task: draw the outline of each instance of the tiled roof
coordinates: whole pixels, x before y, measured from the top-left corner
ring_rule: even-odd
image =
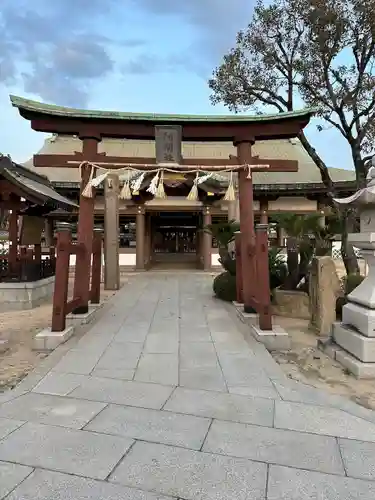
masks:
[[[307,109],[290,112],[280,113],[273,115],[198,115],[139,113],[112,111],[91,110],[71,108],[43,103],[36,101],[27,99],[17,96],[11,95],[10,99],[13,106],[21,110],[29,111],[54,116],[61,116],[75,118],[105,119],[135,121],[147,121],[167,123],[202,122],[209,123],[232,122],[244,122],[248,123],[281,120],[291,118],[305,117],[313,114],[315,110]]]
[[[253,148],[253,153],[263,159],[273,159],[294,160],[298,161],[299,167],[298,172],[253,172],[254,184],[259,186],[274,186],[310,184],[321,184],[320,171],[297,139],[290,140],[280,140],[258,141]],[[155,157],[155,142],[143,140],[126,140],[106,138],[99,145],[99,152],[106,152],[108,156],[125,157],[143,157],[150,158]],[[231,143],[221,142],[217,143],[209,142],[185,142],[182,146],[183,157],[187,159],[197,158],[206,159],[228,159],[230,154],[236,154],[236,149]],[[54,136],[46,140],[39,154],[59,154],[68,155],[81,150],[81,140],[70,136]],[[78,168],[60,168],[52,167],[34,168],[31,159],[24,165],[42,174],[47,175],[52,182],[61,183],[79,183],[79,173]],[[355,171],[336,168],[329,168],[333,182],[355,182]]]
[[[26,167],[15,163],[8,156],[0,156],[0,175],[2,176],[15,186],[21,189],[27,200],[29,195],[37,199],[40,205],[44,205],[46,204],[66,210],[70,210],[77,206],[72,201],[61,195],[54,189],[50,181],[44,176],[39,175]]]

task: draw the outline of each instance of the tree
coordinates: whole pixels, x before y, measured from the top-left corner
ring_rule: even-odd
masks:
[[[274,0],[267,7],[262,0],[258,0],[251,22],[246,29],[238,33],[236,45],[224,58],[223,62],[214,72],[209,84],[212,91],[212,103],[224,102],[233,111],[251,109],[260,114],[273,108],[279,112],[290,111],[302,105],[314,108],[324,124],[318,128],[334,127],[345,138],[350,148],[358,189],[365,184],[368,162],[372,155],[375,136],[375,0]],[[336,192],[326,164],[302,132],[299,137],[303,146],[318,167],[331,205],[338,211],[332,200]],[[347,235],[354,223],[353,213],[346,211],[342,215],[346,222],[343,234],[342,254],[348,272],[356,272],[358,268],[353,250],[347,244]]]

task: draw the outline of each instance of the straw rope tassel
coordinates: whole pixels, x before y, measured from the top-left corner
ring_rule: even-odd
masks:
[[[146,173],[147,172],[142,172],[131,184],[131,189],[133,194],[139,191],[140,188],[144,180]]]
[[[119,198],[123,200],[130,200],[132,199],[132,195],[130,187],[130,173],[128,169],[127,173],[127,177],[120,192]]]
[[[224,199],[226,201],[235,201],[236,197],[235,198],[235,193],[233,179],[233,172],[231,172],[230,175],[230,179],[228,187],[225,194]]]
[[[163,170],[161,170],[160,175],[159,182],[157,186],[155,197],[158,198],[162,199],[166,198],[166,195],[164,187],[164,174]]]
[[[92,198],[93,196],[93,192],[92,185],[94,173],[95,169],[94,166],[91,166],[91,168],[89,178],[87,183],[85,187],[82,192],[82,196],[88,198]]]
[[[158,185],[159,180],[159,176],[160,172],[158,170],[156,174],[154,177],[153,177],[148,188],[147,187],[147,192],[151,193],[152,195],[156,196]]]
[[[198,199],[198,187],[199,171],[198,173],[197,171],[196,176],[193,182],[193,185],[187,197],[187,200],[193,201],[197,201]]]

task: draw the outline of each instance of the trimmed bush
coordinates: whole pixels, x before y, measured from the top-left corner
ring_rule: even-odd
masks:
[[[216,276],[213,282],[213,289],[215,296],[222,300],[226,301],[231,302],[236,300],[236,277],[226,271]]]

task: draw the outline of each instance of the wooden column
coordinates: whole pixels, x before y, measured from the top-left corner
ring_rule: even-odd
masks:
[[[241,255],[241,231],[236,231],[235,234],[235,241],[236,263],[236,299],[239,304],[243,304],[243,283]]]
[[[44,228],[45,238],[45,242],[47,247],[51,247],[54,246],[54,228],[53,219],[46,218],[45,221]]]
[[[255,312],[251,304],[251,300],[255,295],[255,291],[257,287],[256,278],[255,245],[254,219],[253,202],[253,185],[251,175],[249,178],[247,169],[241,169],[239,172],[239,192],[240,214],[241,246],[242,275],[243,287],[244,312],[249,313]],[[240,165],[251,164],[252,160],[251,148],[254,140],[250,139],[240,140],[234,142],[237,147],[237,152],[238,160]]]
[[[93,239],[94,217],[95,189],[93,187],[93,194],[92,198],[83,197],[82,192],[90,178],[92,166],[83,164],[81,168],[81,185],[78,221],[77,242],[84,245],[85,251],[78,254],[76,258],[74,290],[73,294],[75,298],[81,297],[82,301],[81,305],[72,312],[78,314],[84,314],[88,312],[88,308],[90,292],[90,280],[91,256]],[[80,137],[83,143],[82,153],[85,161],[94,160],[97,156],[100,137],[89,137],[81,135]]]
[[[9,228],[8,226],[9,234],[9,246],[8,263],[10,272],[15,272],[17,264],[18,248],[18,215],[16,207],[16,203],[13,203],[11,212],[9,215]]]
[[[115,174],[110,174],[105,181],[105,188],[104,195],[105,201],[104,224],[104,288],[107,290],[118,290],[120,286],[119,245],[119,177]]]
[[[64,222],[60,222],[56,224],[57,236],[57,249],[56,268],[54,288],[53,298],[52,319],[51,332],[60,332],[65,330],[66,322],[67,307],[68,289],[69,269],[70,252],[72,235],[72,225]]]
[[[141,270],[145,270],[145,214],[144,207],[138,206],[137,210],[136,221],[136,269]]]
[[[268,224],[256,224],[256,255],[257,277],[257,288],[256,299],[259,304],[258,315],[259,313],[259,326],[261,330],[272,330],[272,318],[270,305],[271,299],[271,295],[269,273],[268,250]]]
[[[145,266],[148,270],[151,266],[152,248],[152,231],[151,218],[151,214],[146,214],[145,217]]]
[[[261,200],[260,203],[260,224],[268,224],[268,201],[266,200]]]
[[[204,231],[206,227],[211,224],[212,219],[209,207],[205,207],[203,211],[203,228],[204,230],[202,234],[202,243],[203,271],[207,271],[211,270],[212,264],[211,256],[212,248],[212,235],[208,231]]]
[[[91,279],[90,300],[92,304],[100,304],[100,293],[101,275],[102,257],[103,235],[103,229],[100,227],[94,227],[93,242],[92,267]]]

